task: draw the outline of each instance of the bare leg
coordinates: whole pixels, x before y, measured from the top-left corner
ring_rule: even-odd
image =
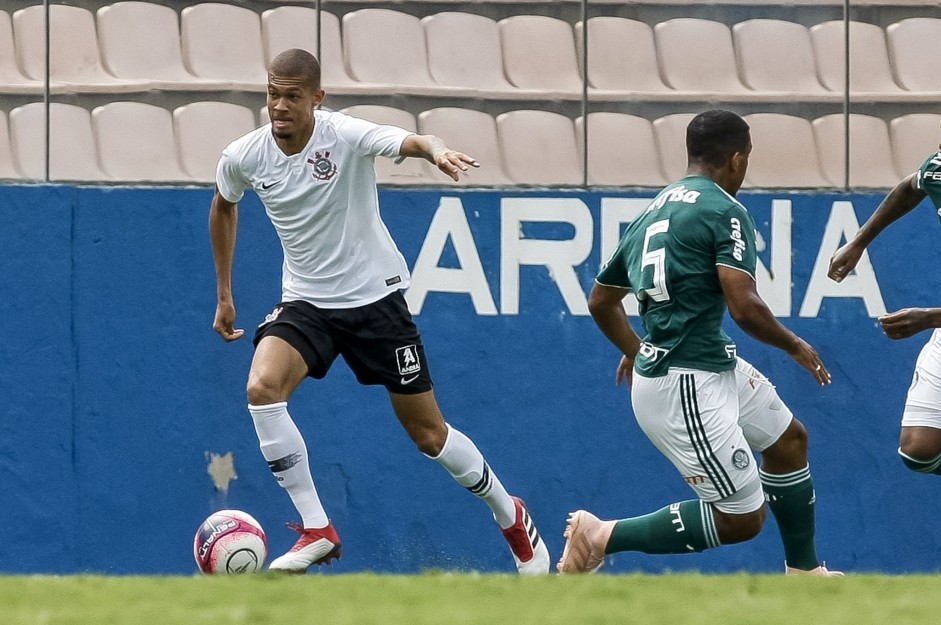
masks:
[[[248,378],[247,390],[249,404],[262,405],[286,401],[307,375],[309,369],[300,354],[287,342],[277,336],[266,336],[260,342],[254,354]]]
[[[732,514],[721,511],[712,505],[712,510],[718,536],[723,545],[732,544],[748,541],[758,535],[761,530],[766,517],[766,510],[764,506],[755,511],[743,514]]]
[[[902,453],[916,460],[929,460],[937,457],[941,452],[941,429],[923,426],[909,426],[901,428],[900,439],[900,449]]]
[[[801,422],[796,419],[792,419],[788,427],[776,442],[762,452],[762,471],[771,474],[785,474],[800,470],[808,465],[808,436],[805,428]]]
[[[390,399],[395,413],[405,430],[421,452],[432,457],[438,456],[442,451],[448,436],[448,428],[432,390],[427,392],[413,395],[390,393]]]

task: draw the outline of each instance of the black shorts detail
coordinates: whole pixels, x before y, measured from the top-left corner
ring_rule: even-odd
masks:
[[[433,386],[420,335],[400,291],[396,291],[378,301],[361,307],[342,309],[320,308],[303,301],[281,302],[256,330],[254,341],[255,347],[264,336],[276,336],[286,341],[300,353],[307,365],[310,378],[323,379],[338,356],[342,356],[360,383],[366,385],[384,385],[391,393],[416,394],[431,390]]]

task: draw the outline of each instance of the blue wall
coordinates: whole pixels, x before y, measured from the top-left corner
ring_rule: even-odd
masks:
[[[248,339],[227,345],[211,330],[216,288],[206,224],[211,192],[206,188],[144,189],[53,186],[0,186],[0,487],[0,572],[193,573],[192,536],[205,515],[224,506],[244,509],[263,522],[274,553],[288,549],[295,536],[281,524],[295,517],[289,500],[273,480],[259,452],[243,395],[252,350]],[[635,426],[627,392],[612,383],[618,356],[585,315],[567,279],[573,275],[584,299],[611,233],[601,214],[650,193],[447,191],[382,190],[383,215],[411,265],[426,245],[426,268],[416,272],[416,284],[457,283],[468,275],[476,294],[428,291],[417,316],[445,415],[475,440],[510,491],[525,497],[556,559],[567,511],[584,506],[608,518],[639,515],[692,494]],[[832,387],[822,389],[784,355],[757,343],[729,325],[743,355],[768,374],[811,434],[811,461],[817,487],[819,552],[832,566],[851,571],[937,571],[941,539],[934,522],[941,512],[933,478],[909,473],[896,458],[898,424],[915,357],[928,334],[895,343],[883,337],[866,303],[881,298],[887,309],[941,304],[935,258],[938,219],[926,204],[895,226],[872,247],[872,283],[821,296],[831,286],[820,278],[830,254],[825,238],[848,219],[867,219],[880,195],[741,194],[768,245],[761,262],[775,271],[775,283],[761,286],[776,299],[781,320],[816,346],[835,376]],[[414,449],[392,414],[383,389],[358,386],[342,362],[322,382],[306,381],[291,403],[292,413],[307,438],[317,485],[344,541],[344,558],[331,572],[370,570],[408,572],[431,568],[512,571],[512,560],[486,508]],[[279,298],[280,247],[256,197],[243,201],[235,273],[239,326],[252,329]],[[757,540],[690,557],[619,554],[608,570],[778,571],[784,559],[772,520]],[[237,477],[220,491],[207,471],[212,456],[232,453]],[[568,273],[513,259],[526,256],[576,259]],[[517,223],[526,210],[573,217],[570,223]],[[450,233],[442,250],[424,240],[437,213],[437,235]],[[479,258],[484,286],[468,267]]]

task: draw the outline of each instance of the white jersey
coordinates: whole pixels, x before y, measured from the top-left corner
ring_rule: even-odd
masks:
[[[217,168],[216,182],[220,195],[230,202],[238,202],[247,187],[254,188],[279,236],[284,254],[282,273],[282,301],[302,300],[323,308],[351,308],[375,302],[393,291],[407,287],[410,281],[407,265],[380,217],[374,163],[375,156],[397,157],[404,139],[412,133],[398,127],[378,125],[340,113],[316,110],[314,131],[306,147],[296,155],[286,156],[277,145],[268,124],[232,142],[224,149]]]

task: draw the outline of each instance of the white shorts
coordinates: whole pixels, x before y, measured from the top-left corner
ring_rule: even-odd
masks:
[[[778,440],[792,421],[793,414],[780,398],[771,382],[758,370],[742,358],[738,357],[736,371],[736,378],[739,401],[739,423],[750,446],[755,451],[762,452]]]
[[[927,344],[922,349],[916,361],[912,382],[907,395],[901,422],[902,427],[924,426],[941,429],[941,329],[935,329]]]
[[[777,440],[790,423],[792,416],[768,380],[744,360],[739,360],[736,370],[718,373],[672,367],[666,375],[654,378],[634,375],[631,396],[637,422],[656,447],[671,461],[701,500],[712,503],[723,512],[742,514],[759,509],[765,503],[753,449],[761,452]]]

